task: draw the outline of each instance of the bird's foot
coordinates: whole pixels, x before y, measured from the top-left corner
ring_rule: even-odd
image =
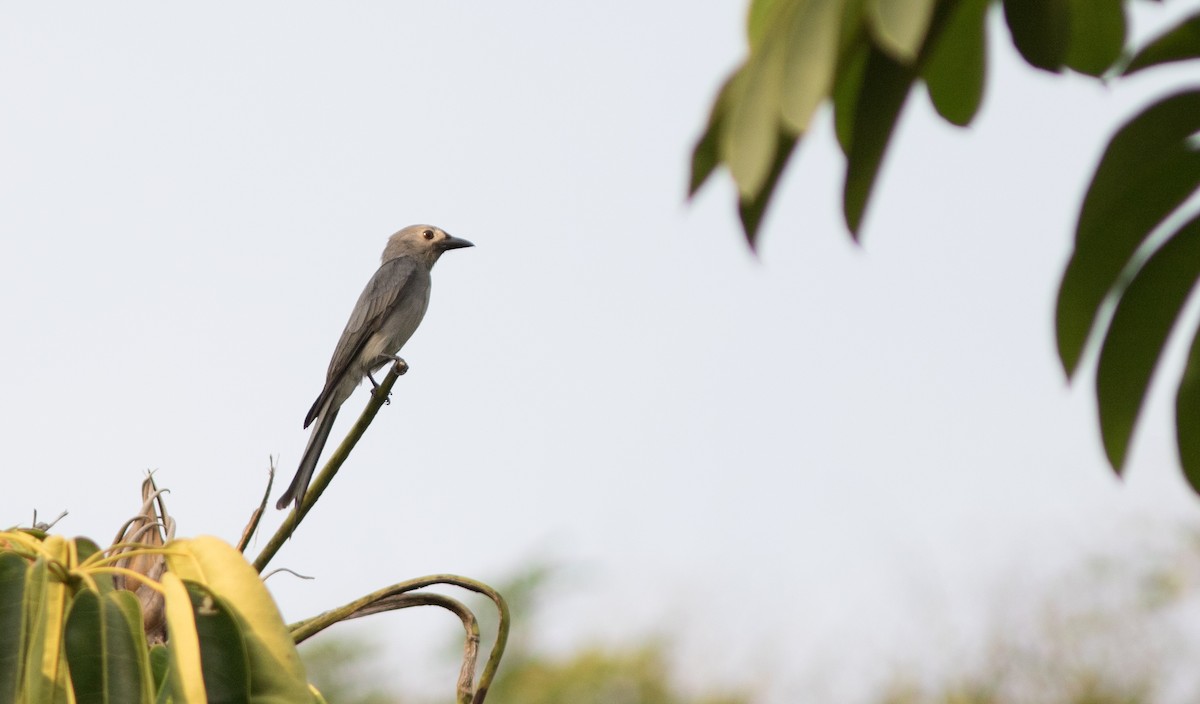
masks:
[[[380,386],[371,379],[374,386],[374,388],[371,393],[372,397],[377,397],[380,392]],[[385,405],[390,405],[391,401],[390,399],[391,393],[389,392],[386,398],[382,399]],[[367,378],[370,378],[369,374]]]

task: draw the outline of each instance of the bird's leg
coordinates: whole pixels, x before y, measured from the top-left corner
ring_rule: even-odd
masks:
[[[393,361],[397,364],[399,372],[401,375],[407,372],[408,366],[405,360],[396,355],[381,355],[375,359],[381,365],[387,361]],[[379,384],[373,377],[369,369],[366,375],[373,387],[373,394],[378,392],[379,388]],[[384,403],[390,405],[390,392],[389,397],[384,400]]]

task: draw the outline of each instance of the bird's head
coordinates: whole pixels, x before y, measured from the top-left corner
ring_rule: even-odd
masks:
[[[381,260],[386,261],[405,255],[414,256],[427,262],[428,266],[432,266],[443,252],[453,249],[474,246],[470,241],[452,236],[436,226],[419,224],[406,227],[390,236]]]

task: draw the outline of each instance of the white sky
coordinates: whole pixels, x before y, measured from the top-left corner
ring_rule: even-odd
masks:
[[[445,570],[498,581],[532,558],[549,557],[574,571],[536,626],[548,643],[564,645],[657,632],[678,638],[684,671],[701,681],[766,681],[781,702],[825,668],[840,692],[896,652],[936,652],[949,634],[983,622],[1001,585],[1069,565],[1131,531],[1166,530],[1197,512],[1175,466],[1167,383],[1137,436],[1126,482],[1117,482],[1103,461],[1088,383],[1066,387],[1053,349],[1052,303],[1078,204],[1103,143],[1137,107],[1187,75],[1178,71],[1105,86],[1026,70],[997,32],[983,113],[968,131],[940,124],[921,93],[910,102],[868,215],[862,249],[850,243],[839,218],[842,167],[824,116],[785,178],[755,258],[743,244],[724,175],[685,205],[687,159],[717,84],[743,53],[742,2],[660,3],[239,3],[5,4],[0,10],[0,330],[4,331],[0,425],[6,464],[0,514],[8,525],[70,509],[61,531],[107,539],[137,507],[141,473],[155,467],[184,536],[208,532],[234,541],[262,490],[268,454],[281,457],[280,494],[307,438],[301,426],[346,317],[392,230],[429,221],[478,244],[442,259],[427,320],[403,353],[412,369],[316,510],[275,562],[320,579],[270,581],[287,617],[295,620],[404,578]],[[396,652],[427,649],[453,632],[449,617],[400,615],[376,623]],[[1137,5],[1138,37],[1191,8]],[[366,400],[360,391],[342,412],[344,429]],[[453,668],[433,677],[449,693]]]

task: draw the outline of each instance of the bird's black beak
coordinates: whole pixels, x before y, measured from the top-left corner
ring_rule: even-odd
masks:
[[[461,248],[472,247],[474,246],[472,242],[459,238],[453,236],[447,235],[446,238],[439,243],[440,249],[444,251]]]

